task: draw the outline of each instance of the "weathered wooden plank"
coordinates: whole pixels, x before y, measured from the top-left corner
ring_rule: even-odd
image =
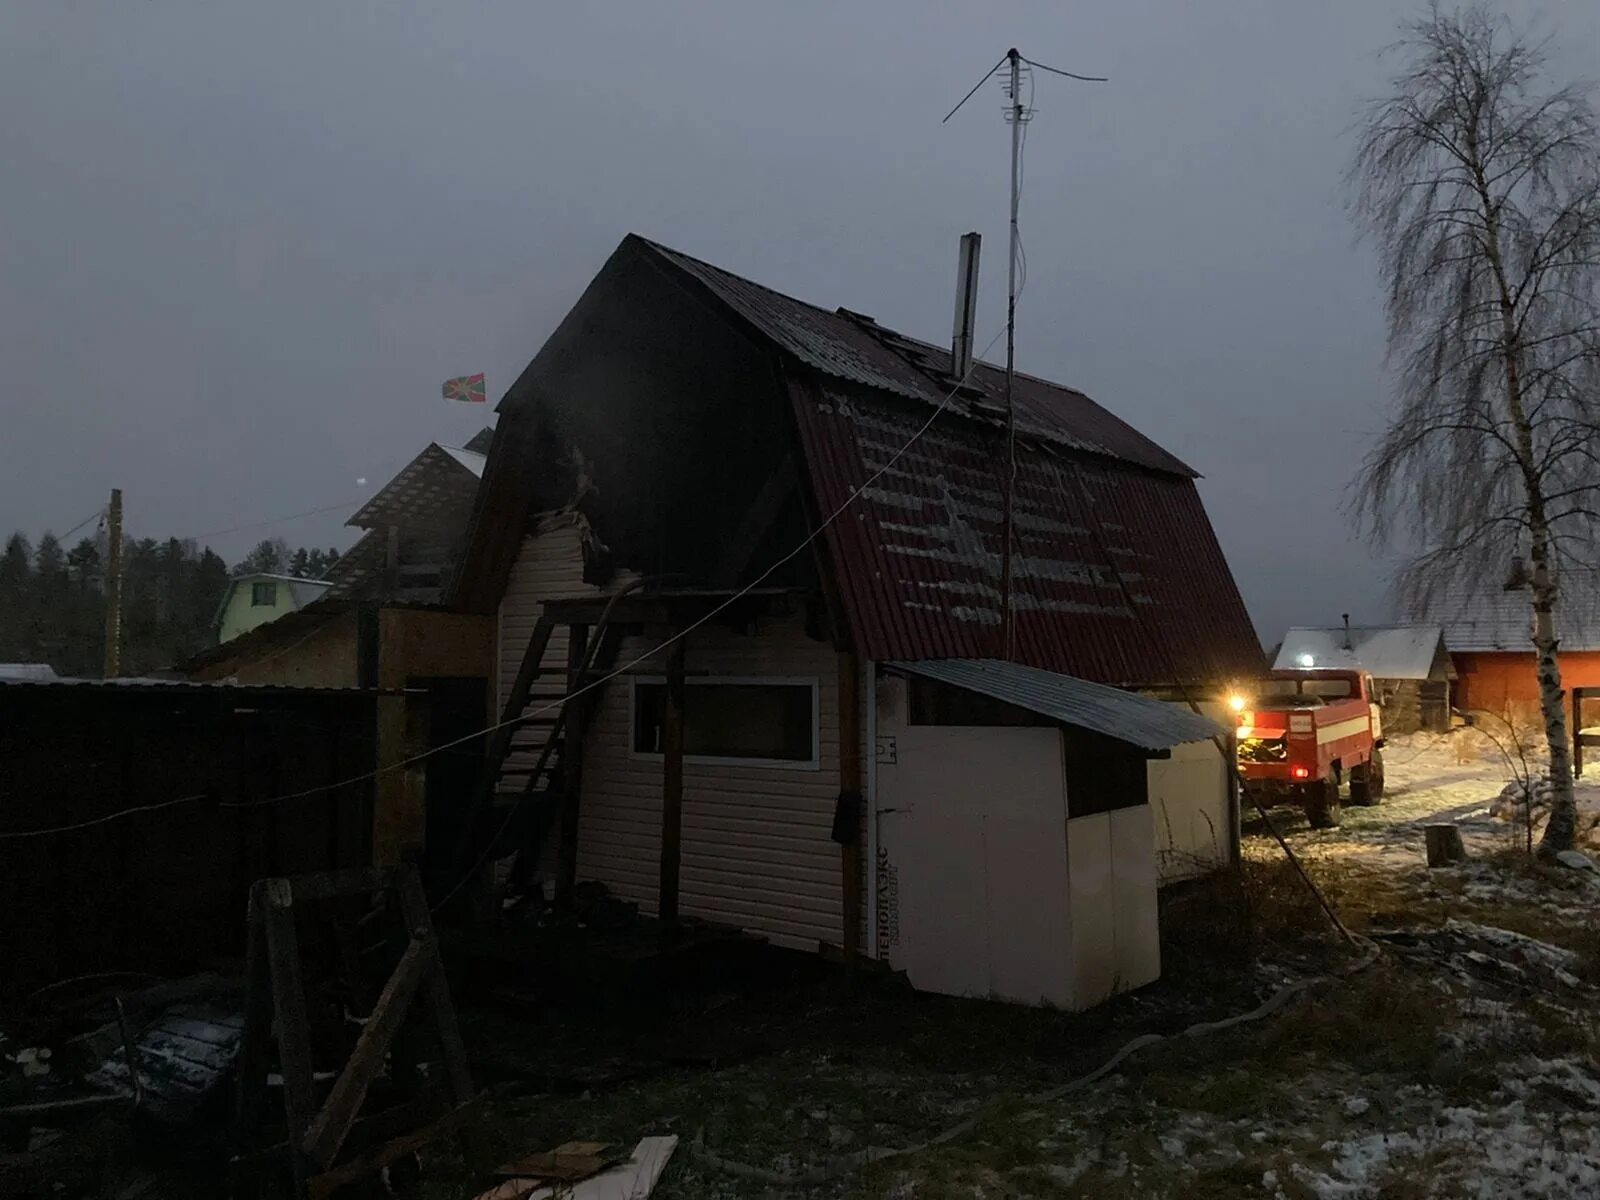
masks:
[[[467,1127],[478,1117],[485,1099],[481,1096],[476,1096],[459,1105],[431,1124],[405,1134],[330,1170],[309,1179],[305,1187],[310,1200],[325,1200],[347,1185],[369,1177],[406,1155],[414,1153],[438,1138]]]
[[[303,905],[342,896],[378,892],[390,886],[393,868],[363,867],[326,872],[313,875],[292,878],[286,881],[294,903]]]
[[[275,1009],[286,1118],[291,1144],[301,1146],[309,1116],[315,1110],[309,1024],[295,920],[294,896],[287,879],[263,880],[265,931]],[[305,1186],[304,1162],[298,1154],[291,1156],[297,1188]]]
[[[441,958],[435,953],[421,988],[421,999],[430,1011],[439,1040],[446,1082],[456,1103],[461,1104],[472,1098],[474,1093],[468,1068],[466,1051],[450,996],[448,983]],[[434,941],[434,934],[429,909],[416,869],[409,865],[397,870],[395,882],[403,917],[413,937]]]
[[[303,1143],[305,1154],[323,1168],[331,1165],[351,1127],[370,1086],[382,1068],[386,1052],[404,1022],[419,986],[436,961],[436,948],[431,938],[413,938],[381,993],[352,1052],[323,1105],[307,1129]]]
[[[583,742],[587,696],[565,702],[562,757],[562,797],[559,828],[560,839],[556,884],[556,900],[564,908],[569,907],[576,881],[578,849],[578,828],[582,781]],[[590,641],[590,627],[580,624],[571,627],[568,643],[566,682],[568,697],[582,685],[581,679]]]
[[[233,1137],[235,1157],[258,1149],[266,1105],[266,1077],[270,1062],[272,1011],[272,991],[265,930],[265,881],[259,881],[251,888],[247,913],[246,1002],[243,1033],[237,1069]]]

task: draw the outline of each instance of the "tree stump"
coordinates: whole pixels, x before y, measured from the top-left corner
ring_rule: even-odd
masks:
[[[1430,869],[1464,862],[1467,857],[1459,828],[1452,824],[1431,824],[1424,827],[1426,846],[1427,864]]]

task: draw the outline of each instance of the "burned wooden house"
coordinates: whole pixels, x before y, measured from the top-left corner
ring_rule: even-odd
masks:
[[[648,913],[726,923],[792,947],[870,954],[908,971],[917,986],[1080,1007],[1156,976],[1156,883],[1229,859],[1237,816],[1213,725],[1187,703],[1210,712],[1225,681],[1255,673],[1260,650],[1195,488],[1195,471],[1080,392],[1031,376],[1017,376],[1012,661],[1001,661],[1004,452],[1003,372],[985,362],[952,369],[952,351],[901,335],[858,312],[814,307],[637,236],[627,237],[504,398],[451,604],[497,621],[496,693],[501,711],[479,825],[520,851],[519,878],[543,878],[558,896],[591,879]]]

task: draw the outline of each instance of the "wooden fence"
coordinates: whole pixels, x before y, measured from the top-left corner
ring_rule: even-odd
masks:
[[[247,891],[254,879],[366,864],[370,856],[372,784],[366,777],[375,767],[374,692],[139,682],[63,682],[50,684],[0,684],[0,1011],[47,983],[96,972],[127,971],[175,974],[223,962],[243,953]]]

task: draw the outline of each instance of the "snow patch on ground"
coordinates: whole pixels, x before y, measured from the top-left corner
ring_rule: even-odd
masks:
[[[1591,1111],[1553,1119],[1547,1114],[1530,1114],[1521,1099],[1500,1100],[1484,1107],[1440,1106],[1432,1124],[1372,1132],[1322,1144],[1330,1160],[1320,1168],[1297,1163],[1292,1169],[1297,1180],[1321,1200],[1365,1200],[1382,1195],[1388,1178],[1432,1179],[1432,1194],[1465,1196],[1478,1200],[1566,1200],[1571,1197],[1600,1195],[1600,1118]]]

